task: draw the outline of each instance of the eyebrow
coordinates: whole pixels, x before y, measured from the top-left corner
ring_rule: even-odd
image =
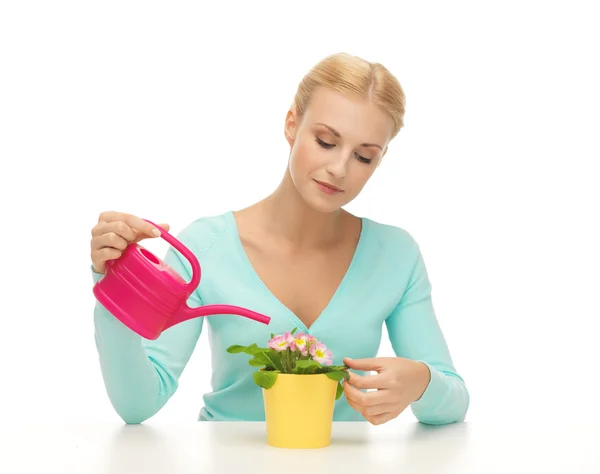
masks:
[[[320,125],[324,126],[330,130],[336,137],[341,138],[341,137],[340,133],[330,126],[326,124],[322,123],[316,123],[316,125]],[[383,151],[381,147],[380,145],[368,143],[363,143],[359,146],[370,147],[376,147]]]

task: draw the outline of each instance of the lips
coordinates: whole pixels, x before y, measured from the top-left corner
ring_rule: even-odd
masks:
[[[337,192],[340,192],[343,191],[339,188],[333,185],[328,183],[315,180],[318,184],[320,184],[325,187]]]

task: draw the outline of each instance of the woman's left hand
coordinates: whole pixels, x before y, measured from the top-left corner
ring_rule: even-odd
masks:
[[[343,383],[344,394],[350,406],[359,412],[373,425],[379,425],[398,417],[410,404],[421,398],[430,381],[430,375],[429,368],[423,363],[400,357],[377,357],[354,360],[345,357],[343,361],[350,369],[365,371],[376,371],[378,375],[367,375],[363,376],[350,372],[350,380]],[[363,392],[359,389],[378,389],[375,391]]]

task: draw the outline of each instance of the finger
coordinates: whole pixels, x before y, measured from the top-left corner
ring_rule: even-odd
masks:
[[[140,231],[136,230],[137,236],[134,240],[134,242],[138,242],[147,238],[155,238],[160,235],[160,231],[157,235],[153,235],[149,236],[146,234]],[[160,227],[167,231],[169,230],[169,225],[167,224],[157,224],[157,227]]]
[[[112,222],[103,222],[94,227],[92,231],[92,237],[98,237],[110,233],[114,233],[118,235],[122,238],[130,242],[132,242],[138,237],[138,233],[123,221],[114,221]]]
[[[108,232],[97,237],[93,239],[91,244],[92,250],[99,250],[103,248],[108,247],[114,248],[122,251],[126,249],[129,243],[126,239],[119,235],[114,232]]]
[[[354,387],[348,382],[344,382],[343,387],[346,398],[353,401],[356,404],[362,406],[371,406],[383,403],[389,403],[389,393],[385,390],[380,390],[369,392],[363,392]]]
[[[344,387],[345,396],[348,403],[352,408],[363,415],[366,419],[370,419],[371,417],[378,416],[390,412],[395,412],[397,404],[391,403],[385,403],[364,404],[358,399],[353,397],[351,393],[353,389],[350,387]],[[363,394],[362,392],[358,392],[359,394]]]
[[[122,251],[111,247],[105,247],[101,249],[92,252],[92,258],[93,262],[100,261],[104,262],[108,260],[113,260],[118,258],[122,255]]]
[[[363,407],[363,406],[358,403],[350,396],[348,396],[348,391],[346,387],[344,387],[344,395],[348,404],[359,413],[362,413]]]
[[[351,400],[347,398],[347,402],[349,406],[350,406],[356,411],[361,414],[362,414],[362,407],[358,405]]]
[[[383,413],[378,415],[370,416],[369,417],[368,421],[374,425],[380,425],[389,421],[397,417],[399,415],[395,413],[397,412],[386,412],[388,413]]]
[[[381,374],[373,375],[362,376],[351,372],[349,372],[350,376],[349,383],[356,387],[360,389],[383,389],[390,388],[390,383],[387,377]]]
[[[388,403],[379,404],[370,406],[363,407],[362,415],[369,418],[378,417],[388,413],[392,413],[396,410],[397,406],[396,404]]]
[[[346,365],[352,369],[362,371],[378,371],[383,369],[380,358],[374,358],[352,359],[347,357],[342,360]]]
[[[344,397],[349,401],[347,402],[362,406],[363,393],[359,391],[355,388],[348,383],[350,382],[343,382]]]
[[[161,234],[160,230],[148,222],[136,216],[127,213],[108,211],[110,212],[103,212],[100,216],[100,220],[107,222],[123,221],[132,228],[147,235],[147,236],[152,237],[160,236]]]
[[[92,230],[92,236],[98,236],[109,232],[113,232],[119,235],[128,241],[132,243],[138,242],[147,238],[152,238],[155,236],[148,236],[144,233],[132,228],[123,221],[113,221],[111,222],[102,222],[96,225]],[[157,225],[168,232],[170,228],[169,224],[159,224]]]

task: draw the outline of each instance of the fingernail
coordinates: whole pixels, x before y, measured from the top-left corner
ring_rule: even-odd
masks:
[[[153,234],[156,236],[160,236],[161,234],[159,230],[155,228],[153,230]]]

